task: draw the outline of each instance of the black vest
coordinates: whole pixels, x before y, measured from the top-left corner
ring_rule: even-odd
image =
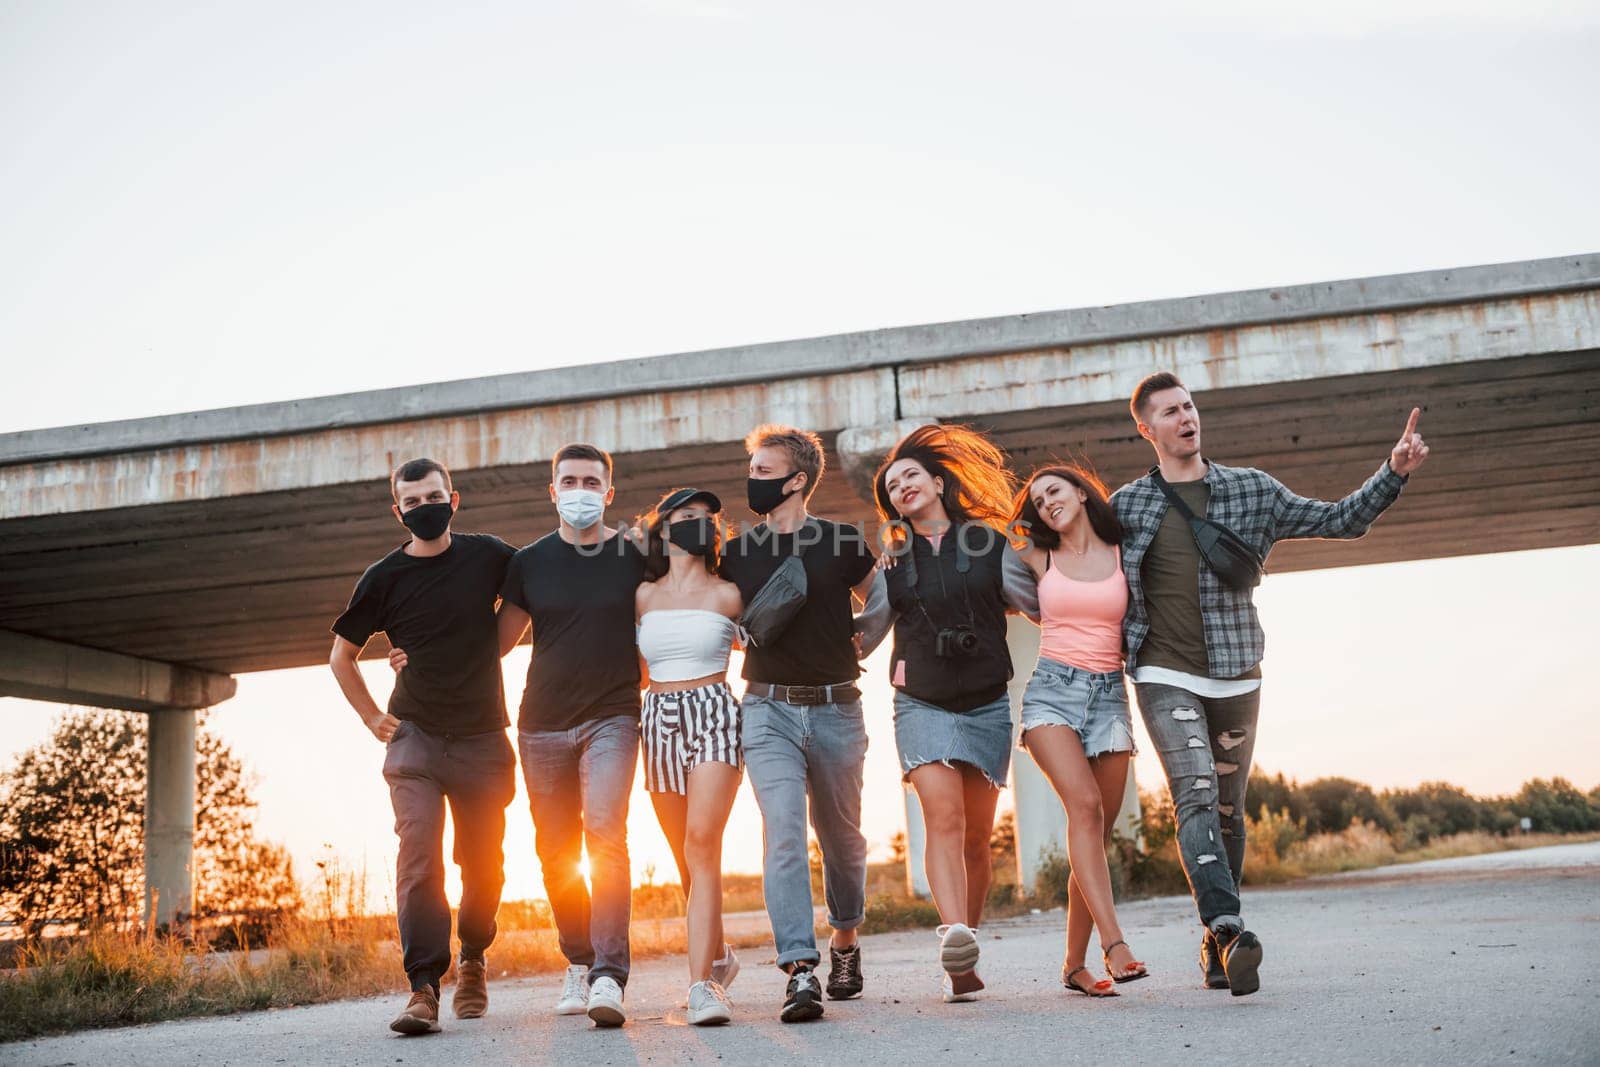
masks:
[[[924,536],[913,535],[909,553],[886,572],[889,601],[895,613],[893,659],[904,662],[905,684],[897,687],[912,697],[951,711],[967,711],[1002,697],[1013,670],[1006,639],[1005,601],[1002,590],[1002,559],[1007,540],[987,525],[972,523],[956,527],[942,537],[937,552]],[[937,637],[939,630],[966,626],[976,635],[977,647],[972,655],[948,657],[937,655]]]

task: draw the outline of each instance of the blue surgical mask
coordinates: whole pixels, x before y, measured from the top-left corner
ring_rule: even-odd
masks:
[[[557,505],[560,516],[569,525],[578,530],[586,530],[602,519],[605,506],[604,496],[600,493],[582,489],[560,490],[557,495]]]

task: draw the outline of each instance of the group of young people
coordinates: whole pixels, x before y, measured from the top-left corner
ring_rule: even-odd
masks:
[[[806,1022],[865,988],[857,931],[865,916],[866,845],[860,826],[866,743],[858,664],[891,634],[895,745],[926,822],[925,871],[940,916],[938,957],[945,1001],[971,1000],[982,988],[979,933],[991,875],[989,841],[1014,742],[1006,614],[1023,613],[1041,626],[1040,654],[1022,700],[1021,741],[1059,793],[1067,815],[1070,877],[1062,983],[1067,990],[1098,998],[1148,974],[1117,925],[1105,848],[1134,750],[1126,682],[1130,678],[1174,797],[1180,852],[1201,920],[1204,984],[1243,996],[1259,988],[1260,940],[1243,922],[1238,891],[1244,853],[1245,786],[1255,741],[1263,638],[1250,596],[1272,543],[1292,537],[1360,537],[1428,455],[1413,413],[1388,459],[1362,487],[1337,503],[1300,498],[1263,471],[1214,464],[1201,456],[1199,414],[1183,383],[1165,371],[1140,382],[1129,408],[1159,463],[1113,496],[1085,466],[1051,464],[1018,481],[993,442],[965,426],[921,426],[896,444],[875,476],[879,540],[806,511],[825,466],[820,438],[796,427],[764,426],[748,435],[747,505],[762,521],[732,537],[717,495],[699,488],[673,489],[633,529],[604,521],[614,493],[611,457],[591,444],[566,445],[551,463],[559,528],[518,551],[496,537],[449,530],[459,497],[440,463],[416,459],[392,473],[393,512],[413,536],[367,570],[337,622],[331,666],[346,697],[387,751],[384,767],[396,816],[398,927],[412,996],[390,1028],[406,1034],[439,1030],[439,983],[452,961],[441,836],[449,803],[462,882],[453,1013],[467,1019],[487,1010],[486,965],[503,878],[502,839],[516,771],[498,662],[532,627],[532,654],[516,731],[545,885],[568,969],[555,1009],[613,1027],[625,1021],[631,890],[625,819],[638,762],[687,896],[690,1023],[726,1024],[739,963],[721,928],[721,841],[741,775],[748,771],[764,823],[763,891],[785,984],[780,1019]],[[388,635],[396,682],[385,713],[356,668],[363,646],[379,630]],[[827,982],[820,980],[808,854],[807,815],[820,845],[830,938]],[[743,696],[726,681],[730,651],[744,647]],[[1106,977],[1091,974],[1086,959],[1092,931],[1098,931]],[[586,847],[592,893],[578,868]]]

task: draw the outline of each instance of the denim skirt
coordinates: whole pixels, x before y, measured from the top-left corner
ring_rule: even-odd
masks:
[[[1013,740],[1013,727],[1009,698],[1004,695],[993,702],[962,712],[952,711],[927,703],[896,689],[894,700],[894,723],[896,743],[904,778],[918,766],[935,762],[951,765],[963,763],[976,767],[997,789],[1006,786]]]

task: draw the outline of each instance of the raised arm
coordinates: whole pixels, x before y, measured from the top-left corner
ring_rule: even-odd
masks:
[[[1364,535],[1376,519],[1398,498],[1408,476],[1422,465],[1430,452],[1417,429],[1421,409],[1413,408],[1406,425],[1388,460],[1357,490],[1339,501],[1327,502],[1299,496],[1274,479],[1272,484],[1274,494],[1272,524],[1269,532],[1272,541],[1297,538],[1326,538],[1349,539]]]
[[[359,670],[358,661],[361,647],[342,637],[336,635],[330,655],[329,665],[347,701],[360,717],[363,723],[379,741],[387,743],[392,737],[399,724],[399,720],[383,711],[373,698]]]

